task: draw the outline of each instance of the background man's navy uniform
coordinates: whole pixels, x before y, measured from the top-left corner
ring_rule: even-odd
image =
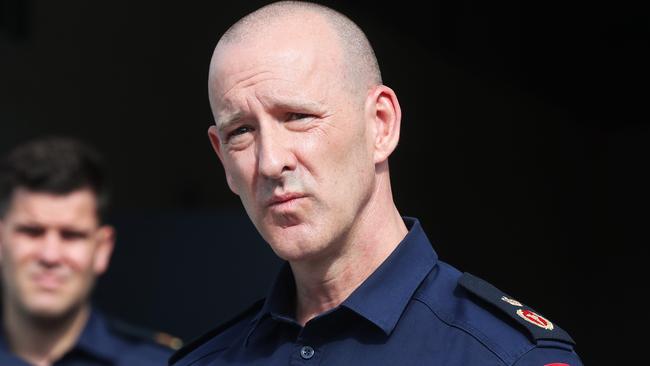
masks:
[[[91,315],[75,346],[52,366],[156,366],[165,365],[173,349],[154,341],[154,339],[146,337],[130,330],[118,323],[110,322],[96,310]],[[30,366],[30,364],[11,353],[4,335],[0,333],[0,366]]]
[[[578,366],[583,364],[573,350],[574,342],[564,331],[534,311],[472,275],[463,274],[439,260],[417,220],[405,219],[409,233],[387,260],[339,306],[314,318],[302,327],[294,320],[295,286],[290,268],[287,264],[279,275],[268,298],[259,302],[237,318],[201,338],[172,357],[169,363],[179,366],[231,365],[437,365],[482,366],[498,365],[539,366],[556,363]]]

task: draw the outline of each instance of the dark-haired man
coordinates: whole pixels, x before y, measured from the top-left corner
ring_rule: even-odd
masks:
[[[0,366],[99,365],[129,366],[136,365],[163,365],[171,352],[168,348],[124,331],[127,327],[117,326],[91,307],[89,298],[97,277],[107,270],[114,244],[114,229],[102,221],[108,200],[105,180],[100,157],[93,149],[73,139],[49,138],[28,143],[12,150],[0,165],[0,262],[2,278],[2,315],[0,323]]]

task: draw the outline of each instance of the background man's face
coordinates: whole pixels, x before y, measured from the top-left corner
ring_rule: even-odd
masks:
[[[99,225],[96,208],[96,196],[89,190],[79,190],[66,195],[56,195],[32,192],[22,189],[16,189],[8,210],[1,222],[0,233],[0,254],[4,300],[4,304],[31,316],[45,318],[62,316],[85,303],[93,286],[96,276],[106,270],[112,248],[112,228]]]
[[[257,41],[225,45],[214,57],[210,84],[212,108],[217,122],[209,134],[224,166],[230,187],[241,199],[250,217],[262,235],[279,256],[287,260],[316,259],[338,249],[327,245],[345,238],[372,193],[374,178],[373,146],[364,117],[364,96],[354,96],[343,86],[343,66],[340,47],[329,32],[316,24],[313,30],[300,29],[270,32]]]

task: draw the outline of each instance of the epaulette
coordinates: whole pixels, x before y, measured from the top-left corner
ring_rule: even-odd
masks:
[[[506,314],[513,319],[527,330],[534,341],[539,344],[545,341],[559,341],[571,345],[575,345],[575,343],[568,333],[529,307],[511,297],[485,281],[468,273],[464,273],[459,280],[458,284],[482,300],[494,306]]]
[[[179,350],[183,345],[182,340],[167,333],[154,331],[127,323],[119,319],[111,318],[108,322],[108,326],[111,332],[119,335],[124,338],[140,341],[154,343],[173,350]]]
[[[169,365],[172,365],[196,349],[207,341],[213,338],[240,321],[259,311],[263,306],[265,299],[260,299],[245,310],[219,325],[215,328],[194,339],[186,344],[185,346],[175,352],[169,359]]]

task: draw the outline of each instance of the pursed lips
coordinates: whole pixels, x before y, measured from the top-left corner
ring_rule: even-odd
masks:
[[[267,207],[279,206],[284,204],[289,203],[298,199],[306,197],[306,195],[302,193],[298,193],[293,192],[289,193],[285,193],[280,195],[275,195],[270,199],[269,199],[267,203]]]

